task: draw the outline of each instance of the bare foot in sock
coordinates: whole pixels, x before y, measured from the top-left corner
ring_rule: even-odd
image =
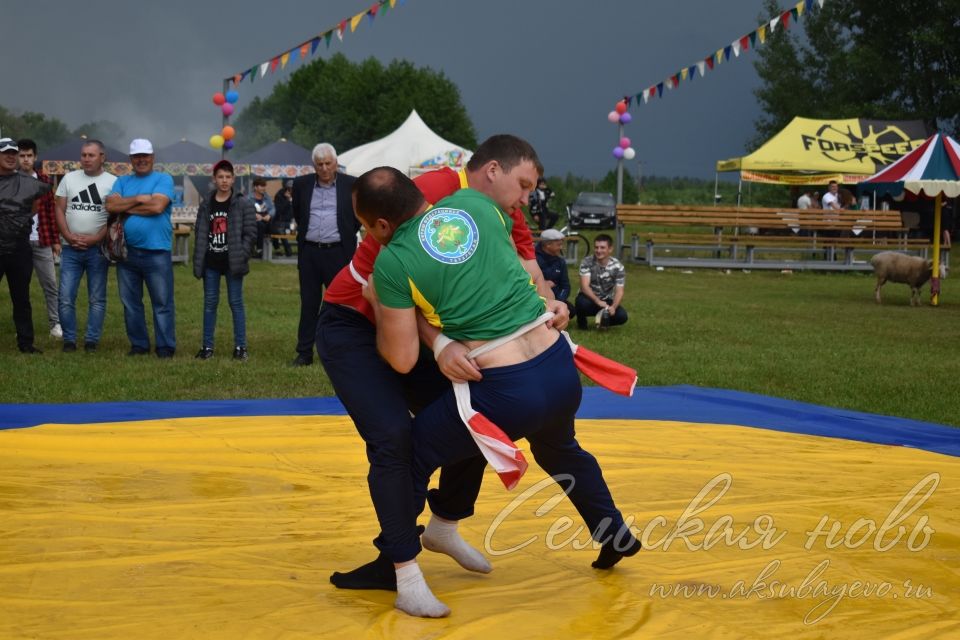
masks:
[[[641,543],[631,533],[628,540],[621,540],[622,536],[617,536],[609,540],[602,546],[598,556],[591,566],[597,569],[611,569],[615,565],[624,557],[630,557],[638,553],[641,548]]]
[[[466,570],[482,573],[488,573],[492,572],[492,566],[483,554],[468,544],[460,535],[457,529],[458,523],[444,521],[433,516],[421,537],[422,546],[428,550],[445,554],[451,557]]]
[[[397,585],[397,597],[395,601],[395,607],[412,616],[431,618],[445,617],[450,615],[450,609],[436,598],[428,586],[417,564],[413,563],[409,565],[396,569]]]

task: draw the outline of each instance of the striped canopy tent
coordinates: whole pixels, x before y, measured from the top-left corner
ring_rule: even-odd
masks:
[[[939,272],[941,229],[941,209],[943,197],[954,198],[960,196],[960,145],[948,136],[938,133],[927,139],[923,144],[875,175],[859,184],[860,191],[872,191],[880,195],[903,196],[905,191],[918,197],[929,198],[935,201],[933,258],[934,262],[931,283],[931,305],[938,305],[940,287]]]

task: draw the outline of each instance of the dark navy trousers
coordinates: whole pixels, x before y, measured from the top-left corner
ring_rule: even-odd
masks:
[[[596,459],[581,447],[575,437],[574,420],[581,400],[582,388],[569,346],[561,336],[548,350],[527,362],[510,366],[484,369],[482,381],[470,383],[472,406],[506,432],[514,441],[526,437],[535,461],[546,472],[565,485],[569,498],[585,522],[595,540],[604,543],[620,533],[624,526],[623,517],[616,507]],[[423,509],[429,477],[438,467],[477,458],[481,454],[458,414],[452,388],[435,402],[417,414],[413,422],[413,475],[418,511]]]
[[[415,520],[424,507],[415,508],[414,487],[411,471],[412,451],[412,423],[409,412],[417,413],[452,387],[450,382],[440,372],[431,353],[424,349],[414,370],[404,376],[397,373],[377,353],[375,328],[364,315],[346,306],[324,303],[318,318],[316,341],[318,353],[337,395],[347,410],[365,443],[369,463],[368,486],[381,529],[374,543],[392,562],[403,562],[413,559],[421,549]],[[441,469],[439,488],[430,492],[431,511],[442,518],[457,520],[471,516],[480,488],[486,461],[473,456]]]

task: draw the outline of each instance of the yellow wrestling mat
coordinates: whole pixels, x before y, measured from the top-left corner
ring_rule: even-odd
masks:
[[[445,620],[418,620],[394,610],[392,592],[339,591],[327,582],[329,574],[372,559],[377,525],[367,491],[363,445],[347,417],[286,416],[282,417],[189,418],[83,425],[48,425],[0,431],[0,638],[163,638],[525,638],[960,637],[960,459],[927,451],[736,426],[633,420],[578,420],[580,442],[598,457],[619,507],[645,536],[646,549],[606,573],[589,567],[596,554],[576,512],[534,465],[517,490],[507,493],[490,472],[474,516],[460,526],[465,538],[492,558],[493,574],[470,574],[446,557],[424,552],[419,559],[430,586],[454,613]]]

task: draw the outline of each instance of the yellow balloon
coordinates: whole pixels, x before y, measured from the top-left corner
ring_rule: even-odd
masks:
[[[216,135],[211,136],[209,142],[210,146],[216,149],[221,149],[223,146],[225,141],[223,136],[219,134],[214,134]]]

